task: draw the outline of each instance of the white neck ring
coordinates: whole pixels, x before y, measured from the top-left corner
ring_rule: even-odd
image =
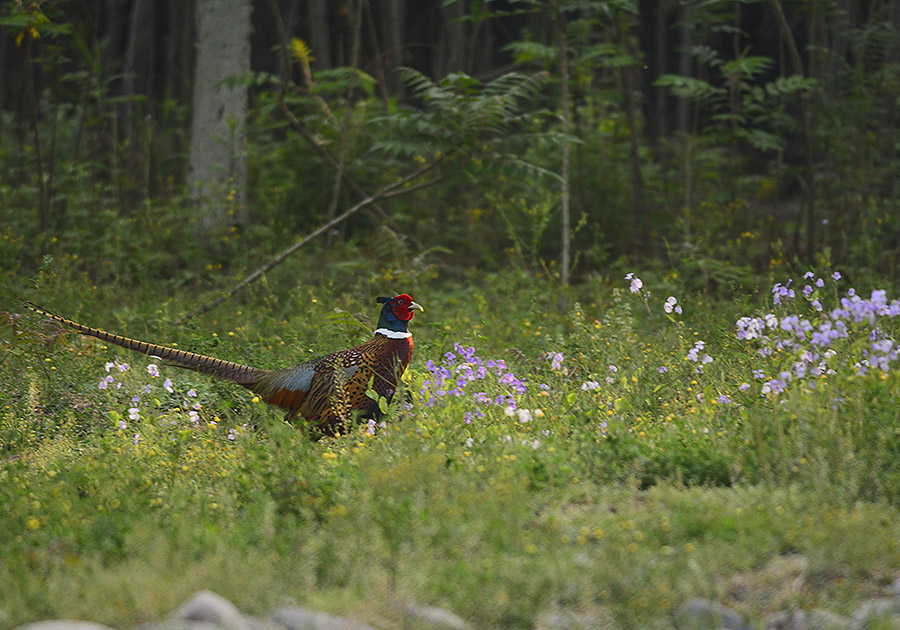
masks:
[[[391,339],[405,339],[411,337],[412,333],[408,332],[404,332],[394,331],[384,328],[379,328],[374,331],[375,335],[381,334]]]

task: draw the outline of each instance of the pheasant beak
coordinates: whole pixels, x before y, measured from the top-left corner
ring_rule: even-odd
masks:
[[[412,301],[408,307],[409,310],[419,310],[420,312],[424,312],[424,308],[419,304],[413,301]]]

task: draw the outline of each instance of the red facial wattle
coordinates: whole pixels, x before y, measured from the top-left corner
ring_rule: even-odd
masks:
[[[402,321],[409,321],[413,318],[414,314],[410,307],[413,303],[412,297],[406,294],[402,294],[395,297],[394,300],[393,312],[396,317]]]

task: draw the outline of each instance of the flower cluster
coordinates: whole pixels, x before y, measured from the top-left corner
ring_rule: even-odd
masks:
[[[685,359],[691,362],[698,364],[696,368],[696,373],[702,373],[704,365],[708,364],[714,361],[712,357],[704,352],[705,342],[699,339],[688,352]]]
[[[643,281],[632,272],[629,272],[625,277],[625,279],[630,281],[630,289],[631,293],[638,294],[640,293],[643,286]]]
[[[681,306],[677,304],[678,300],[673,296],[669,296],[666,300],[663,307],[666,314],[671,314],[673,311],[677,314],[682,314],[683,310]]]
[[[125,374],[131,372],[131,365],[115,361],[104,364],[106,374],[98,384],[98,389],[107,390],[126,405],[126,413],[113,415],[117,428],[121,431],[126,431],[131,423],[136,423],[142,419],[142,412],[152,412],[159,404],[159,400],[150,400],[156,386],[154,380],[162,378],[157,364],[150,363],[146,368],[151,381],[135,386],[134,378],[122,379]],[[197,400],[197,392],[192,388],[185,392],[180,403],[176,407],[188,412],[189,421],[193,424],[199,426],[201,420],[200,413],[202,406]],[[165,378],[161,384],[162,389],[168,393],[170,398],[176,394],[175,385],[169,378]],[[142,438],[136,432],[133,443],[138,444]],[[113,375],[114,367],[120,375],[119,380]]]
[[[762,382],[762,394],[780,394],[795,382],[807,388],[814,388],[818,380],[833,374],[838,370],[848,368],[861,376],[872,368],[886,372],[898,358],[898,344],[885,333],[881,321],[900,316],[900,300],[888,300],[885,290],[873,290],[868,298],[863,298],[851,287],[833,309],[826,310],[819,298],[819,289],[824,288],[826,281],[809,271],[802,279],[806,282],[800,291],[810,313],[773,313],[742,317],[736,321],[737,339],[756,343],[759,356],[767,359],[771,365],[770,369],[755,369],[753,377]],[[784,312],[797,296],[790,279],[784,284],[776,283],[772,290],[774,304]],[[830,278],[836,282],[842,276],[836,271]]]
[[[497,406],[514,411],[518,410],[517,397],[522,396],[528,389],[527,384],[508,369],[506,362],[501,359],[485,361],[475,354],[475,348],[456,343],[452,352],[445,353],[440,363],[429,360],[424,364],[429,374],[423,382],[420,392],[426,407],[442,406],[447,397],[467,397],[478,405],[479,409],[466,415],[467,423],[474,417],[485,417],[484,407]],[[555,355],[548,360],[559,366],[563,359],[562,355],[558,353],[558,359]],[[500,393],[488,394],[488,390],[500,390]]]

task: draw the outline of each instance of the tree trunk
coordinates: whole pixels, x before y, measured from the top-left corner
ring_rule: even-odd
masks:
[[[683,76],[691,76],[692,60],[690,51],[693,44],[693,32],[691,28],[691,5],[683,5],[679,27],[679,45],[677,73]],[[690,121],[691,105],[687,98],[678,98],[676,106],[675,131],[686,134],[692,132]]]
[[[570,244],[571,236],[570,213],[570,145],[568,138],[570,131],[569,90],[569,73],[566,29],[562,16],[557,9],[556,16],[560,70],[562,131],[565,137],[562,146],[561,185],[561,217],[562,221],[561,248],[562,252],[561,269],[561,282],[564,286],[569,283],[570,267]]]
[[[250,70],[251,0],[199,0],[196,9],[197,51],[194,86],[189,186],[199,209],[198,224],[203,233],[220,229],[228,223],[240,220],[246,194],[246,172],[245,129],[248,105],[248,90],[246,85],[227,86],[227,78],[246,73]]]
[[[436,50],[437,58],[432,77],[437,80],[453,72],[469,72],[466,56],[467,42],[467,24],[460,20],[465,14],[465,7],[463,2],[442,5],[440,11],[441,21],[441,27],[440,44]]]
[[[403,64],[403,36],[405,8],[406,0],[387,0],[387,17],[385,27],[385,46],[388,62],[387,74],[385,78],[388,92],[392,97],[403,98],[403,85],[398,70]]]
[[[308,4],[308,12],[310,40],[309,45],[316,62],[315,64],[318,69],[330,69],[333,65],[331,50],[330,28],[328,8],[329,0],[311,0]]]
[[[808,261],[812,261],[815,253],[816,203],[815,167],[812,150],[811,128],[812,110],[809,95],[803,95],[801,104],[802,108],[800,121],[801,131],[801,138],[804,155],[806,229],[806,250],[804,258]],[[802,62],[798,48],[783,10],[780,0],[769,0],[783,36],[796,74],[800,76],[805,76]],[[795,230],[794,249],[798,249],[797,234]]]

